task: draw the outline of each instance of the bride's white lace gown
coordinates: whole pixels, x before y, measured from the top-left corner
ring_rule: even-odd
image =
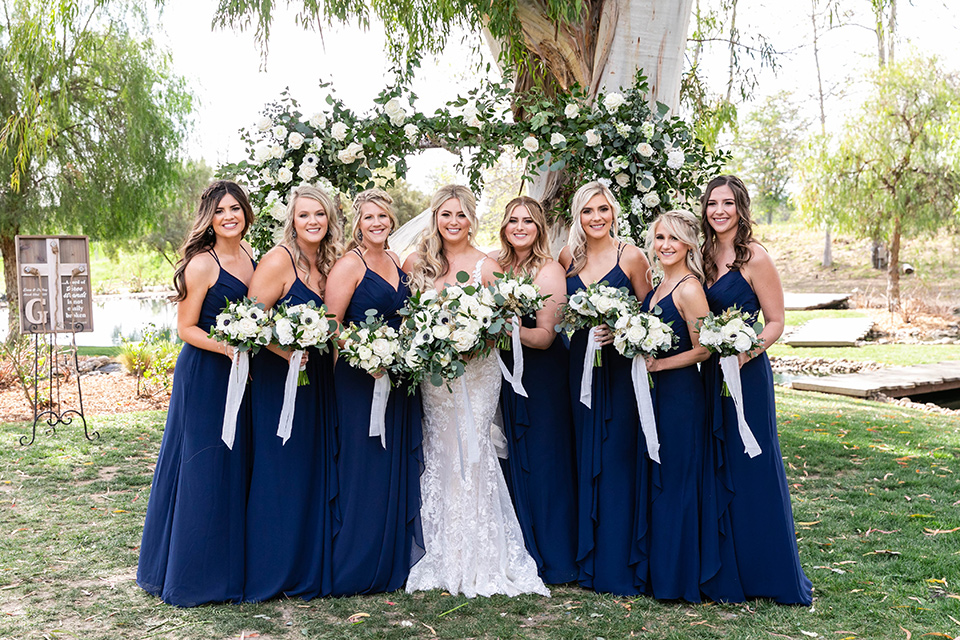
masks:
[[[421,478],[421,513],[425,555],[410,571],[406,591],[440,589],[473,597],[478,595],[534,593],[550,595],[538,574],[536,564],[525,548],[521,530],[501,471],[491,436],[491,425],[498,407],[501,373],[494,355],[469,361],[462,379],[451,382],[452,392],[444,386],[436,387],[428,382],[421,385],[423,404],[423,452],[425,468]],[[468,432],[474,428],[478,444],[479,462],[470,463],[468,457]],[[468,410],[472,416],[472,423],[467,417]]]

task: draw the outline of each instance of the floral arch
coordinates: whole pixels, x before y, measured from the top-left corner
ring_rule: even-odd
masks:
[[[584,182],[595,179],[606,180],[621,205],[620,232],[638,243],[648,222],[660,212],[697,203],[704,183],[719,170],[726,156],[708,151],[684,120],[670,113],[667,105],[647,103],[647,80],[639,70],[632,86],[622,92],[601,93],[592,104],[580,90],[550,98],[535,93],[517,97],[506,85],[491,82],[451,101],[430,116],[415,111],[416,96],[402,87],[385,90],[376,98],[373,113],[360,117],[331,93],[326,97],[327,107],[305,117],[295,99],[285,92],[279,100],[266,106],[257,127],[242,133],[247,146],[248,159],[221,167],[218,174],[233,177],[247,185],[257,218],[249,240],[262,253],[275,245],[290,189],[305,181],[348,196],[378,185],[388,189],[394,180],[406,177],[408,156],[429,148],[443,148],[459,156],[458,169],[465,173],[472,189],[482,191],[482,171],[507,153],[525,161],[525,180],[545,171],[563,171],[566,177],[560,197],[547,210],[554,220],[568,220],[567,205],[573,190]],[[516,122],[511,115],[522,110],[528,117]]]

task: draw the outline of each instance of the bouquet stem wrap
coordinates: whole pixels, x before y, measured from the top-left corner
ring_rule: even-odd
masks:
[[[744,414],[742,388],[738,355],[721,357],[719,361],[723,376],[728,385],[734,402],[738,420],[738,427],[741,439],[744,445],[746,454],[751,458],[755,457],[761,453],[761,449],[750,429]]]
[[[588,330],[588,338],[584,357],[583,370],[581,381],[580,398],[580,402],[588,408],[592,408],[592,387],[593,377],[592,377],[595,361],[595,357],[600,348],[597,343],[593,328]]]
[[[385,434],[385,416],[391,388],[391,381],[389,375],[385,373],[380,377],[375,380],[373,390],[371,405],[370,422],[368,433],[369,437],[379,437],[383,448],[386,449]]]
[[[249,353],[235,349],[229,374],[221,438],[231,451],[235,440],[236,425],[238,413],[242,402],[249,370]]]
[[[513,354],[514,370],[512,374],[509,372],[498,351],[497,356],[498,362],[503,376],[506,381],[510,383],[515,393],[524,397],[529,397],[522,383],[522,379],[524,368],[523,353],[520,338],[520,322],[515,316],[512,321],[513,327],[511,338],[511,349]]]
[[[660,463],[659,452],[659,444],[655,416],[645,360],[642,355],[637,355],[632,360],[631,374],[633,387],[640,419],[641,430],[645,439],[648,456],[652,461]]]
[[[284,393],[282,406],[277,433],[278,437],[282,438],[284,446],[289,439],[292,431],[292,422],[294,415],[300,365],[304,351],[302,350],[294,350],[291,355],[284,385]]]
[[[465,376],[461,376],[459,380],[464,401],[466,434],[465,436],[466,446],[464,446],[464,438],[461,434],[459,417],[455,415],[457,427],[456,431],[458,444],[458,452],[460,460],[461,473],[461,477],[465,482],[465,469],[464,452],[466,449],[466,462],[474,464],[479,462],[479,443],[478,436],[470,402]],[[454,398],[454,408],[456,413],[457,404]]]

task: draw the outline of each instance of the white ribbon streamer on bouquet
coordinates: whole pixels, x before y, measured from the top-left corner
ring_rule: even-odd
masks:
[[[524,397],[529,397],[522,383],[522,379],[524,368],[524,364],[522,346],[520,339],[520,324],[518,318],[514,317],[512,321],[513,327],[511,338],[511,347],[513,355],[514,370],[512,374],[510,373],[502,359],[499,350],[497,352],[497,359],[503,376],[506,381],[510,383],[515,393]]]
[[[658,435],[655,416],[645,360],[642,355],[637,355],[632,359],[631,375],[640,421],[641,429],[645,439],[648,457],[652,460],[660,464]]]
[[[385,425],[385,416],[391,389],[391,382],[389,374],[385,373],[380,377],[375,379],[373,390],[371,405],[370,422],[368,434],[371,437],[379,437],[383,448],[386,449]]]
[[[238,413],[241,405],[246,385],[249,369],[249,352],[234,349],[227,387],[221,439],[231,451],[235,440],[236,425]]]
[[[761,449],[746,421],[743,408],[743,401],[739,362],[737,356],[720,357],[720,366],[735,405],[738,421],[738,427],[740,436],[745,448],[745,453],[751,458],[755,457],[761,453]]]
[[[466,451],[466,461],[471,464],[479,463],[479,441],[464,375],[459,380],[465,407],[466,446],[464,446],[464,438],[461,434],[460,422],[457,412],[457,402],[454,396],[454,405],[456,425],[456,431],[461,470],[461,478],[465,481],[465,474],[464,451]]]
[[[298,375],[304,350],[294,350],[291,355],[284,385],[284,394],[277,432],[277,436],[281,438],[284,446],[291,436],[297,390]]]
[[[580,398],[580,402],[588,408],[592,408],[592,394],[593,372],[595,359],[595,355],[599,348],[594,334],[595,328],[590,328],[588,334],[588,338],[584,357],[583,370],[581,381]]]

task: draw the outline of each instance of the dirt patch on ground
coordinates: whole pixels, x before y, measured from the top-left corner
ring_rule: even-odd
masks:
[[[169,400],[169,393],[164,393],[148,398],[137,398],[136,393],[136,379],[132,375],[124,373],[82,375],[80,378],[80,391],[82,395],[84,415],[88,418],[92,416],[155,410],[166,410]],[[0,422],[33,422],[33,407],[27,400],[21,387],[15,383],[0,389]],[[72,378],[67,382],[62,383],[60,390],[60,411],[71,409],[79,410],[79,398],[77,390],[76,378]]]

